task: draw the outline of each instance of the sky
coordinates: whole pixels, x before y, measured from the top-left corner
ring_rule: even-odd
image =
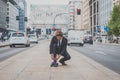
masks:
[[[28,10],[27,14],[29,17],[30,11],[30,6],[29,8],[30,4],[34,4],[45,5],[55,5],[53,4],[58,5],[68,5],[69,1],[70,0],[25,0],[27,1],[28,9],[26,10]]]
[[[43,5],[68,5],[70,0],[26,0],[27,2],[28,9],[26,10],[28,10],[27,14],[29,17],[30,11],[30,4],[34,4]],[[75,0],[73,0],[73,1],[74,1]]]
[[[69,0],[26,0],[30,3],[35,4],[39,4],[44,5],[44,4],[48,5],[55,4],[59,5],[60,4],[68,4]]]

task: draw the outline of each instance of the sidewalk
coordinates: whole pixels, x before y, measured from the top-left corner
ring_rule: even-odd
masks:
[[[50,42],[46,41],[42,44],[40,44],[30,49],[20,53],[19,54],[8,59],[0,63],[0,80],[120,80],[120,74],[118,74],[108,69],[92,60],[79,53],[78,52],[73,50],[70,48],[68,48],[69,53],[71,54],[72,58],[71,60],[67,62],[68,66],[61,66],[61,65],[58,67],[50,67],[51,61],[51,59],[49,57],[49,43]]]
[[[0,47],[3,47],[9,45],[9,41],[6,41],[2,42],[0,40]]]

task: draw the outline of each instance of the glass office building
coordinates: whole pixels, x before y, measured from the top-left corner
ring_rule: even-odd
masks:
[[[19,31],[21,31],[25,32],[26,30],[27,16],[26,18],[27,14],[27,5],[26,0],[19,0],[18,6],[19,4],[18,10],[19,8]]]
[[[25,31],[25,23],[24,19],[25,15],[25,11],[23,9],[19,8],[19,30],[21,31]]]

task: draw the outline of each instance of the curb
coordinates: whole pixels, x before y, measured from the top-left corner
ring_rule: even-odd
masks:
[[[5,47],[10,45],[8,44],[4,44],[6,45],[0,45],[0,48]]]

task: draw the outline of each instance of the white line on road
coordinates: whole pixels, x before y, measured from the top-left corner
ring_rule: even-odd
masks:
[[[104,52],[100,51],[95,51],[95,53],[98,53],[104,55],[108,55]]]
[[[96,50],[96,48],[99,50],[108,51],[115,52],[115,50],[111,48],[108,48],[104,46],[96,46],[92,47],[90,46],[87,48],[94,50]]]

